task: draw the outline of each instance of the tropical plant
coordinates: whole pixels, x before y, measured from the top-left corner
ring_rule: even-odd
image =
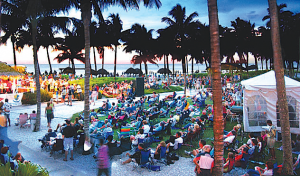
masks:
[[[186,46],[187,41],[190,37],[191,33],[190,34],[191,28],[194,28],[198,26],[198,21],[193,19],[198,16],[198,13],[194,12],[187,17],[185,7],[182,8],[181,5],[178,4],[172,8],[172,9],[168,14],[174,19],[172,19],[168,17],[164,17],[162,18],[162,22],[164,22],[168,24],[171,31],[173,31],[174,36],[173,37],[173,41],[175,44],[176,48],[173,49],[172,54],[174,58],[174,55],[176,59],[182,62],[182,66],[184,77],[184,86],[185,84],[184,94],[186,94],[186,57],[188,53]]]
[[[214,95],[213,93],[214,116],[213,130],[214,134],[214,162],[213,175],[223,175],[223,164],[224,146],[223,142],[224,124],[224,119],[222,113],[222,99],[221,72],[220,53],[219,28],[218,19],[217,0],[208,0],[209,24],[210,29],[211,47],[211,56],[212,84]]]
[[[291,139],[290,132],[289,113],[286,92],[284,74],[282,59],[282,55],[280,41],[280,26],[278,18],[278,12],[276,0],[269,0],[269,8],[271,23],[271,35],[273,51],[276,82],[276,86],[279,110],[281,126],[282,137],[283,153],[283,175],[293,175],[293,167],[292,154]],[[274,153],[275,156],[275,150]]]
[[[115,55],[114,62],[114,77],[116,77],[116,73],[117,57],[117,49],[119,44],[120,46],[119,40],[121,37],[122,26],[122,22],[119,16],[119,14],[110,14],[108,18],[109,18],[108,27],[108,31],[110,38],[111,44],[115,45],[114,46]]]

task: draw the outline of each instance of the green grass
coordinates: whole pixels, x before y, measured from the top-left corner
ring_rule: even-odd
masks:
[[[147,94],[152,94],[153,92],[160,93],[169,92],[180,91],[184,90],[180,87],[178,86],[172,86],[168,87],[171,89],[163,89],[161,85],[160,88],[161,89],[144,89],[144,93]]]
[[[185,154],[184,150],[190,151],[199,148],[198,144],[200,139],[195,139],[191,142],[188,143],[192,145],[193,146],[182,146],[177,153],[181,156],[189,158],[193,159],[191,157]],[[204,132],[202,139],[206,140],[207,144],[214,146],[213,145],[212,143],[214,135],[212,126],[206,124],[206,129]],[[277,142],[275,143],[275,147],[276,157],[277,157],[276,162],[281,165],[283,161],[282,157],[284,152],[277,150],[282,144],[281,142]],[[236,124],[237,126],[237,122],[233,122],[227,121],[225,129],[227,131],[231,131]],[[245,134],[243,140],[241,136],[239,136],[236,138],[240,141],[239,146],[247,142],[248,138],[248,134]],[[158,135],[163,138],[161,140],[165,141],[169,139],[169,135],[163,134]],[[254,168],[255,166],[259,166],[258,164],[253,163],[249,162],[249,167],[247,168]],[[174,135],[179,131],[183,131],[180,129],[175,129],[177,130],[172,129],[171,134]],[[114,139],[118,139],[117,131],[120,131],[118,130],[114,130]],[[158,144],[159,143],[153,143],[150,147],[154,150]],[[72,122],[77,116],[78,118],[79,113],[77,113],[72,116]],[[208,99],[207,98],[206,103],[207,104],[213,104],[212,100]],[[224,157],[227,158],[228,152],[228,150],[224,150]],[[167,121],[168,117],[164,117],[166,118],[161,118],[158,120],[163,121]],[[107,118],[107,116],[103,116],[98,118],[100,119],[98,120],[103,120]],[[271,156],[267,156],[262,162],[265,163],[270,157]],[[188,99],[188,101],[192,106],[192,102],[191,99]],[[293,158],[298,156],[293,154]],[[147,107],[148,104],[146,102],[145,106]],[[170,112],[171,114],[171,111],[175,109],[173,107]],[[300,171],[296,173],[300,175]],[[262,167],[264,167],[264,165],[260,165]]]

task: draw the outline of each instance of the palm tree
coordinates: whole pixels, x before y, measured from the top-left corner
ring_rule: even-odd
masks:
[[[286,92],[284,76],[284,72],[282,60],[282,55],[281,50],[279,28],[278,13],[276,0],[268,0],[269,4],[271,23],[271,34],[273,50],[274,62],[276,82],[276,86],[277,92],[278,102],[280,117],[282,137],[283,153],[283,173],[287,175],[293,175],[293,170],[292,163],[293,165],[292,156],[292,150],[291,144],[290,131],[289,114],[287,100],[286,96]]]
[[[219,28],[218,19],[217,0],[208,0],[209,21],[211,41],[211,56],[212,80],[213,92],[214,118],[213,130],[214,134],[214,149],[215,147],[214,156],[214,162],[213,175],[223,175],[223,159],[224,149],[223,138],[224,124],[224,120],[222,114],[222,103],[221,72],[220,54],[219,37]]]
[[[193,19],[199,15],[195,12],[194,12],[187,17],[186,18],[186,14],[185,7],[182,8],[181,5],[177,4],[177,5],[173,7],[171,11],[170,10],[168,14],[174,19],[172,19],[168,17],[164,17],[162,18],[162,22],[164,22],[168,24],[168,28],[169,28],[175,32],[174,39],[173,37],[174,41],[172,42],[176,43],[176,55],[178,56],[177,60],[181,60],[182,64],[182,68],[184,76],[184,84],[185,88],[184,90],[184,94],[186,94],[186,63],[185,58],[188,53],[187,52],[187,48],[186,50],[185,45],[190,35],[189,30],[194,27],[197,26],[198,21]]]
[[[1,43],[6,43],[9,38],[11,39],[11,41],[13,49],[13,54],[14,66],[16,66],[17,59],[16,58],[16,38],[18,38],[22,29],[22,28],[24,25],[28,25],[28,22],[25,17],[25,16],[21,14],[24,13],[24,9],[21,9],[14,5],[6,1],[5,1],[2,3],[1,10],[2,8],[1,13],[4,13],[1,15],[2,21],[1,26],[1,30],[6,33],[5,34],[2,38],[1,41]]]
[[[117,49],[118,45],[120,45],[119,41],[118,41],[121,37],[122,26],[122,22],[119,16],[119,14],[110,14],[108,18],[109,18],[109,21],[108,26],[109,32],[108,32],[110,37],[111,43],[114,45],[115,49],[114,67],[114,77],[116,77],[117,53]]]
[[[97,0],[92,0],[92,2],[89,0],[81,0],[80,3],[81,15],[84,25],[85,48],[85,93],[84,98],[85,96],[84,103],[84,124],[85,134],[88,141],[89,141],[89,131],[88,133],[89,118],[88,114],[89,114],[89,87],[90,65],[90,29],[89,29],[91,22],[91,17],[92,3],[96,13],[98,16],[100,21],[103,21],[103,17],[100,8],[101,7],[112,5],[119,5],[126,9],[126,8],[130,7],[130,8],[134,7],[138,9],[140,1],[132,0],[134,1],[112,1],[104,2]],[[158,0],[143,0],[145,6],[148,7],[156,6],[158,9],[161,5],[161,2]]]
[[[153,30],[147,30],[145,26],[143,25],[138,24],[134,24],[130,29],[123,31],[121,39],[125,42],[125,46],[124,51],[127,52],[132,52],[134,51],[140,54],[138,55],[133,56],[132,61],[130,61],[134,64],[139,64],[144,63],[145,65],[145,73],[147,76],[148,72],[147,67],[147,62],[149,62],[155,64],[157,63],[155,61],[157,57],[155,51],[155,41],[152,37],[152,34]]]
[[[79,62],[85,63],[84,56],[83,52],[82,54],[83,46],[83,37],[79,36],[67,36],[62,44],[58,45],[55,49],[63,52],[59,54],[54,58],[55,61],[56,59],[58,63],[64,62],[62,61],[68,60],[71,62],[72,66],[73,73],[75,74],[75,62],[74,64],[75,59],[81,61]]]

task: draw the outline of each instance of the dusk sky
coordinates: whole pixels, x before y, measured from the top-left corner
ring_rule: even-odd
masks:
[[[208,24],[208,13],[207,0],[161,0],[162,4],[161,9],[151,8],[153,9],[148,9],[141,5],[139,11],[134,9],[125,11],[123,8],[117,7],[111,7],[103,11],[104,18],[107,19],[110,13],[119,13],[120,17],[123,22],[123,30],[129,29],[134,23],[144,24],[147,29],[152,29],[156,30],[161,28],[165,28],[167,24],[161,22],[161,18],[168,16],[168,12],[177,4],[179,4],[183,7],[186,7],[186,16],[196,11],[199,15],[196,19],[203,23]],[[268,14],[267,10],[268,6],[268,0],[218,0],[219,21],[220,25],[231,27],[231,21],[233,21],[238,17],[244,20],[250,20],[251,23],[255,23],[255,27],[265,26],[266,22],[261,21],[263,17]],[[31,48],[26,47],[21,53],[17,53],[17,64],[33,64],[32,52]],[[1,46],[0,49],[1,56],[0,60],[11,64],[13,63],[12,48],[11,42],[5,46]],[[288,7],[283,10],[289,10],[295,13],[300,13],[300,0],[277,0],[277,4],[286,3]],[[125,54],[119,51],[118,58],[119,63],[129,63],[129,60],[132,58],[132,54]],[[46,52],[42,47],[39,51],[38,56],[41,64],[47,63]],[[113,63],[113,51],[105,51],[106,64]],[[80,18],[80,11],[76,10],[71,10],[68,16]],[[60,52],[51,52],[50,56],[52,60]],[[91,54],[91,61],[93,64],[93,57]],[[96,61],[100,64],[100,58]],[[153,33],[153,37],[158,34]],[[56,64],[56,60],[51,62]]]

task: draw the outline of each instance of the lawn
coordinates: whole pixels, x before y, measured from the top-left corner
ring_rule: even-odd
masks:
[[[190,157],[192,161],[192,157],[189,156],[185,154],[184,150],[190,151],[198,148],[199,138],[188,143],[192,146],[187,146],[183,145],[180,150],[176,153],[183,157]],[[203,134],[202,139],[205,139],[207,143],[208,144],[213,146],[212,141],[214,140],[213,129],[212,125],[210,125],[206,124],[206,129]],[[284,152],[277,150],[282,144],[281,142],[276,142],[275,146],[276,150],[276,158],[277,156],[276,162],[280,165],[283,161],[282,159],[283,153]],[[237,140],[239,141],[239,146],[247,142],[248,138],[248,134],[245,134],[243,139],[242,136],[237,136]],[[227,122],[226,125],[225,130],[227,131],[231,131],[236,124],[237,126],[237,122]],[[256,163],[253,163],[249,162],[249,167],[247,168],[253,168],[256,166],[266,167],[264,165],[260,165]],[[169,139],[169,135],[167,135],[164,133],[159,135],[162,139],[163,140],[165,141]],[[179,131],[183,131],[180,129],[172,129],[172,134],[174,135]],[[159,143],[153,143],[150,147],[154,150],[158,144]],[[118,130],[113,130],[115,131],[114,135],[114,139],[118,139],[117,131],[120,131]],[[205,104],[212,104],[212,100],[211,99],[207,99]],[[227,158],[228,150],[224,150],[224,157]],[[163,121],[167,121],[168,117],[164,117],[166,118],[161,118],[158,120]],[[107,118],[107,116],[103,116],[98,118],[100,119],[98,120],[103,120]],[[270,157],[271,156],[267,156],[262,162],[265,163]],[[72,118],[74,120],[76,116],[77,118],[79,114],[79,113],[75,113]],[[192,102],[191,99],[188,99],[188,101],[192,106]],[[171,114],[171,111],[175,109],[173,107],[170,112]],[[293,154],[293,158],[297,156]],[[146,102],[146,108],[148,104]],[[297,172],[297,174],[300,174],[300,172]]]

